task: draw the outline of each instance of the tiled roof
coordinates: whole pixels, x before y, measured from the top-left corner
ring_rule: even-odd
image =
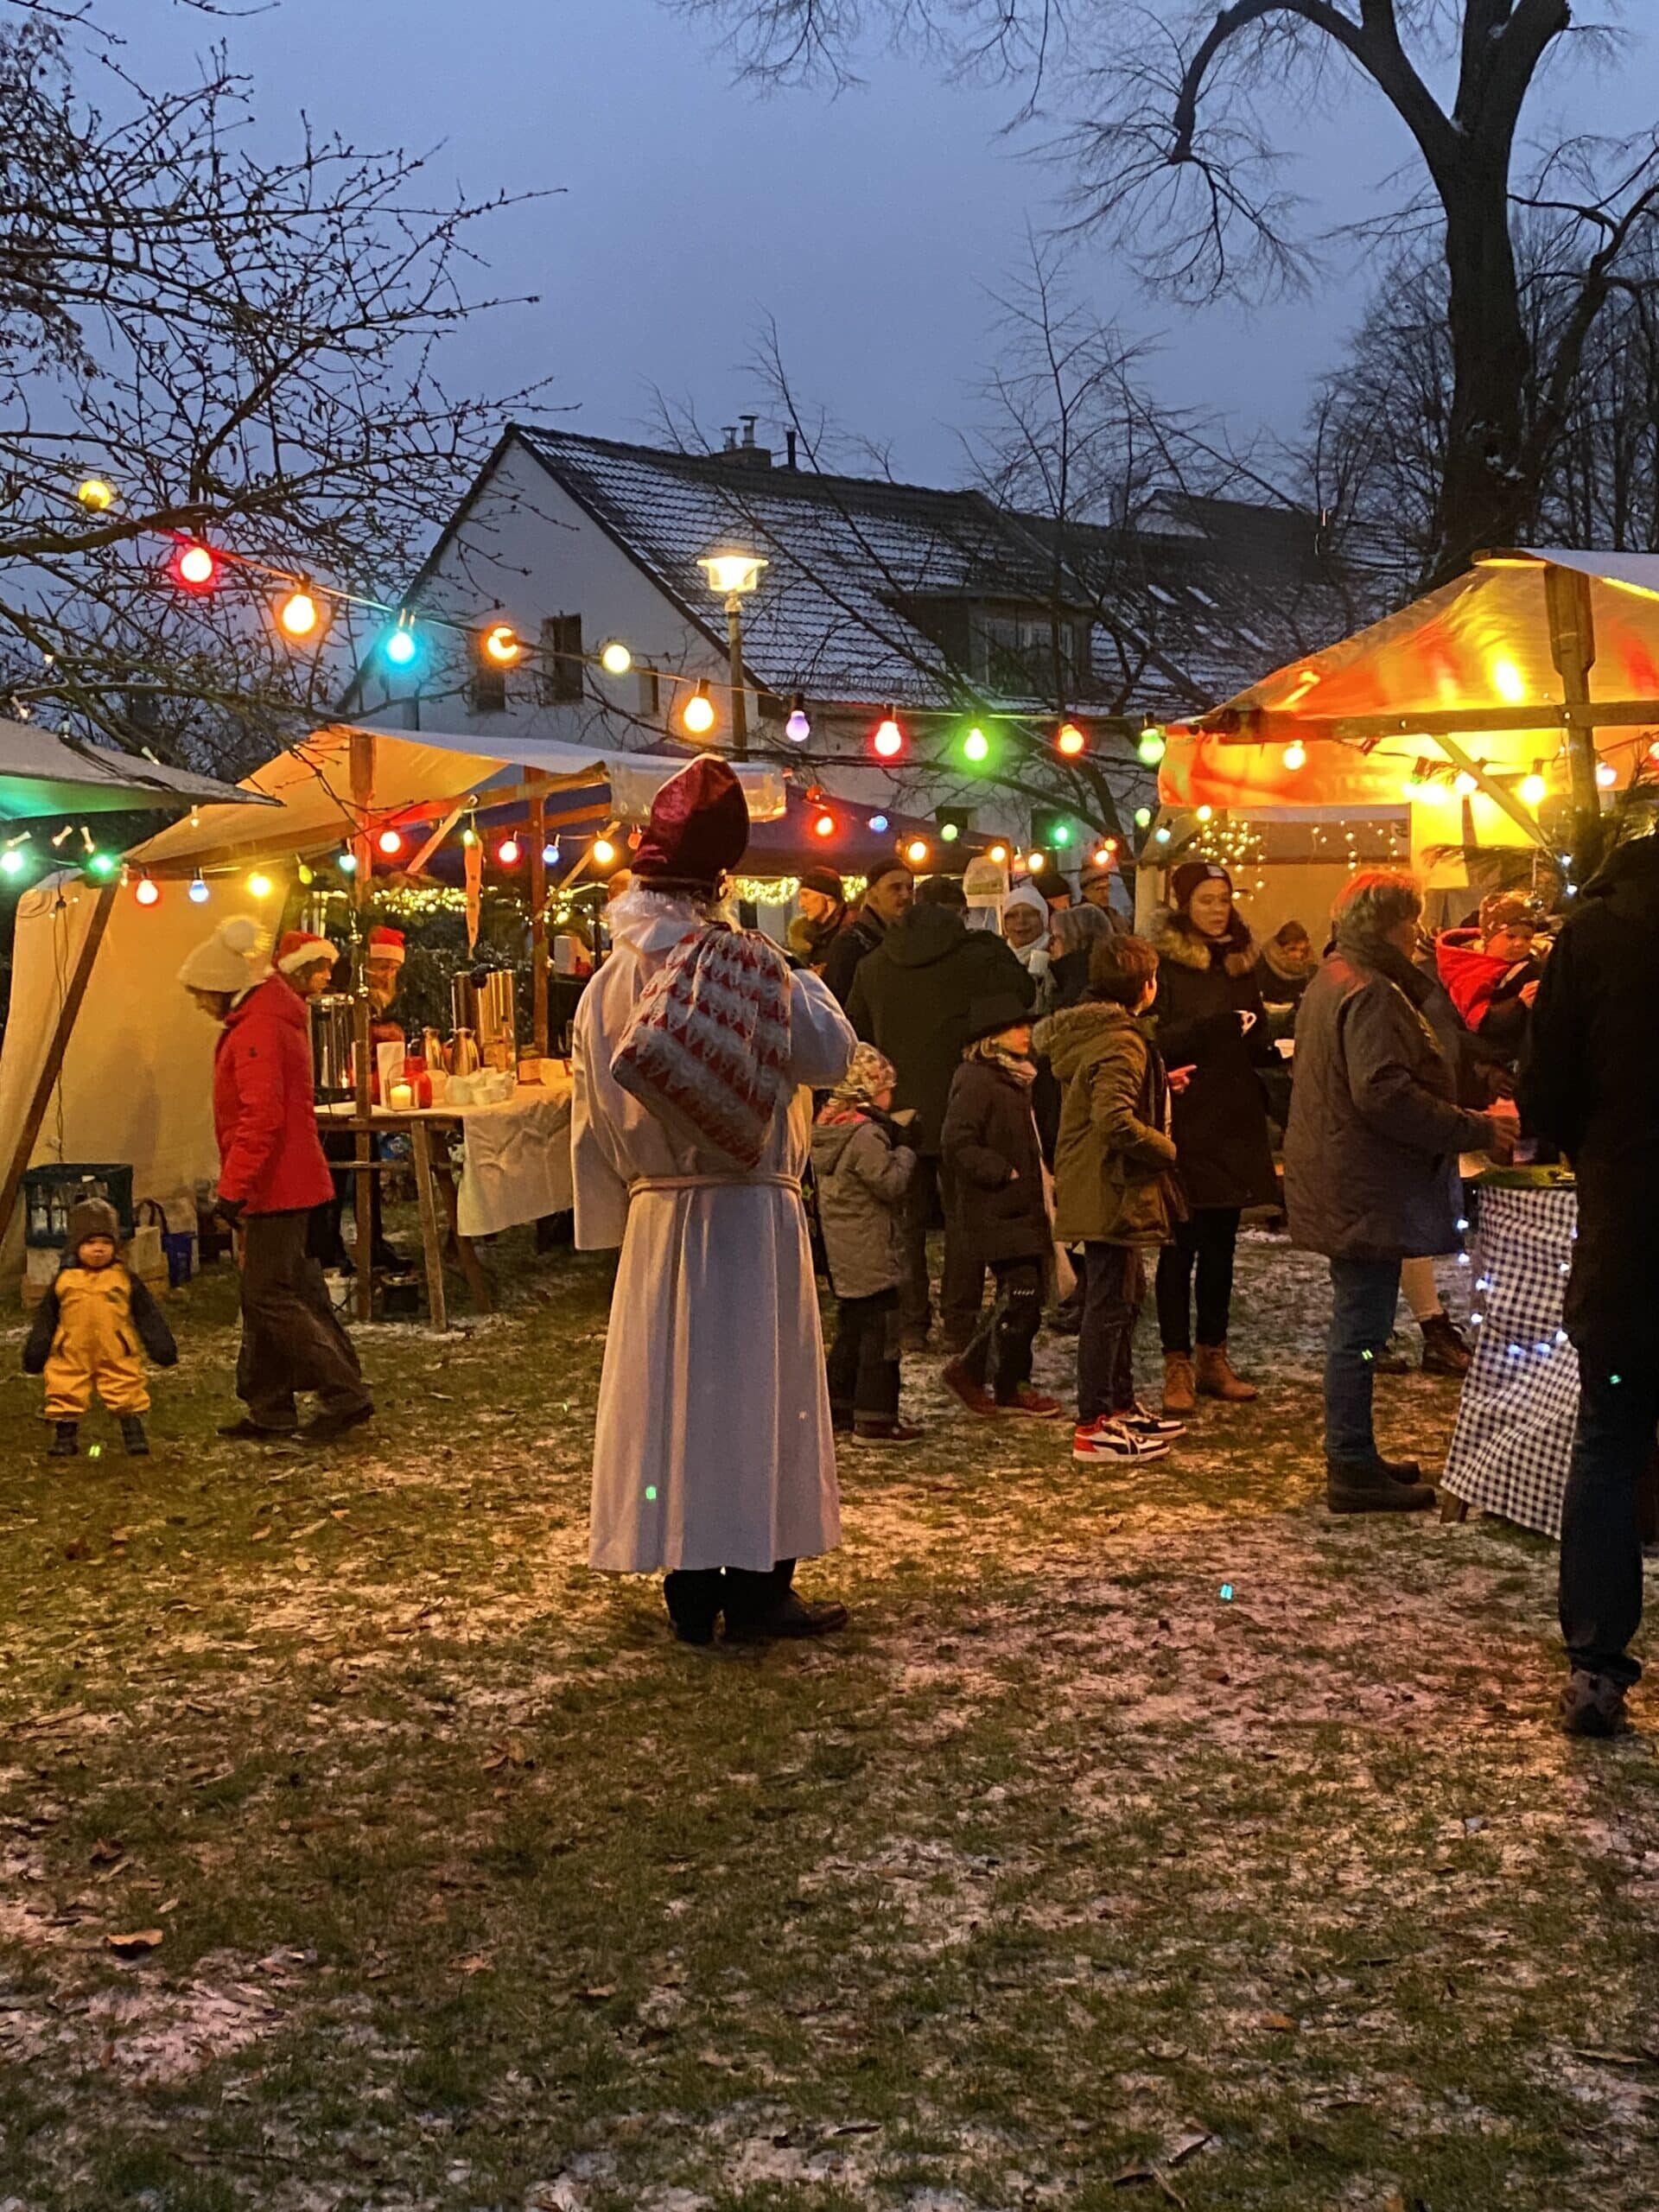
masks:
[[[1058,552],[1071,605],[1096,611],[1093,698],[1071,702],[1110,710],[1174,714],[1219,702],[1296,653],[1345,633],[1353,618],[1319,574],[1312,518],[1228,501],[1166,499],[1148,518],[1153,528],[1130,533],[1068,525],[1060,547],[1052,522],[1003,513],[976,490],[942,490],[769,465],[751,448],[695,455],[522,426],[519,440],[712,640],[723,644],[723,622],[696,561],[734,540],[769,560],[764,588],[744,609],[744,657],[753,678],[783,696],[798,688],[816,699],[945,707],[958,703],[947,657],[902,609],[912,597],[1049,603]],[[1035,696],[1001,702],[1039,713],[1049,702]]]

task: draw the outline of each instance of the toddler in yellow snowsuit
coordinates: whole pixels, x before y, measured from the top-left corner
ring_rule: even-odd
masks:
[[[135,1280],[119,1257],[119,1222],[113,1208],[99,1198],[77,1203],[70,1215],[64,1258],[54,1283],[37,1311],[22,1356],[25,1371],[43,1376],[46,1386],[45,1417],[54,1427],[51,1454],[73,1457],[78,1450],[78,1427],[95,1395],[119,1421],[124,1444],[129,1454],[144,1454],[149,1448],[143,1417],[150,1405],[140,1344],[158,1366],[176,1364],[177,1345],[154,1299],[143,1283]]]

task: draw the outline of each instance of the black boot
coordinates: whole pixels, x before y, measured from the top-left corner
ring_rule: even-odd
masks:
[[[720,1568],[696,1570],[675,1569],[665,1573],[664,1582],[664,1602],[677,1636],[683,1642],[701,1647],[712,1643],[723,1602],[723,1575]]]
[[[1381,1459],[1367,1462],[1327,1462],[1327,1506],[1332,1513],[1406,1512],[1427,1510],[1435,1504],[1436,1492],[1431,1483],[1402,1479]]]
[[[78,1424],[75,1421],[59,1421],[54,1424],[54,1435],[48,1449],[48,1456],[61,1457],[76,1456],[79,1451]]]
[[[148,1456],[150,1447],[143,1418],[136,1414],[121,1416],[119,1424],[124,1446],[128,1456]]]
[[[1442,1313],[1427,1318],[1420,1324],[1424,1344],[1422,1371],[1426,1374],[1462,1378],[1472,1365],[1473,1353],[1451,1316]]]

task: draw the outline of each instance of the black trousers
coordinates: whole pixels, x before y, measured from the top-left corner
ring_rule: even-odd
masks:
[[[926,1332],[932,1318],[926,1238],[935,1220],[942,1217],[946,1227],[940,1296],[941,1318],[947,1335],[955,1342],[965,1343],[978,1325],[982,1306],[984,1268],[955,1224],[946,1170],[939,1155],[920,1155],[902,1202],[901,1224],[907,1276],[900,1292],[901,1326],[906,1331]]]
[[[1043,1277],[1040,1262],[1025,1260],[992,1262],[997,1296],[961,1356],[961,1363],[975,1383],[989,1386],[999,1403],[1012,1403],[1032,1376],[1033,1346],[1041,1322]]]
[[[863,1298],[839,1300],[836,1332],[827,1359],[830,1398],[834,1419],[844,1426],[858,1415],[885,1420],[897,1417],[899,1404],[899,1291],[893,1288]]]
[[[1134,1332],[1146,1290],[1141,1255],[1137,1249],[1090,1242],[1083,1246],[1083,1308],[1078,1344],[1078,1423],[1087,1427],[1101,1416],[1131,1411],[1135,1404],[1132,1351]]]
[[[1224,1344],[1228,1338],[1236,1240],[1242,1215],[1240,1209],[1202,1209],[1176,1226],[1173,1243],[1162,1248],[1156,1271],[1156,1301],[1162,1347],[1166,1353],[1190,1354],[1192,1349],[1192,1308],[1195,1271],[1198,1345],[1213,1348]]]
[[[1630,1686],[1642,1671],[1626,1649],[1641,1620],[1643,1593],[1642,1535],[1638,1510],[1638,1484],[1653,1454],[1659,1422],[1659,1368],[1649,1354],[1617,1377],[1580,1358],[1580,1400],[1572,1463],[1564,1502],[1560,1556],[1559,1614],[1571,1664]]]
[[[355,1411],[371,1402],[353,1342],[333,1310],[320,1264],[307,1249],[309,1210],[246,1216],[242,1224],[241,1289],[242,1334],[236,1388],[253,1421],[266,1428],[291,1431],[297,1424],[296,1391],[315,1390],[326,1414]]]
[[[791,1559],[776,1562],[769,1572],[717,1568],[670,1571],[664,1577],[663,1596],[672,1623],[680,1629],[711,1630],[723,1611],[729,1626],[748,1624],[763,1619],[789,1593],[797,1561]]]

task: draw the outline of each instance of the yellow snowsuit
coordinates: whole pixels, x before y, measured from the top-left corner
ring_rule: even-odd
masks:
[[[98,1270],[74,1266],[60,1270],[54,1283],[60,1320],[43,1370],[46,1390],[45,1416],[50,1421],[78,1420],[88,1411],[94,1392],[113,1415],[143,1414],[151,1406],[137,1333],[131,1314],[132,1283],[127,1268],[117,1261]]]

